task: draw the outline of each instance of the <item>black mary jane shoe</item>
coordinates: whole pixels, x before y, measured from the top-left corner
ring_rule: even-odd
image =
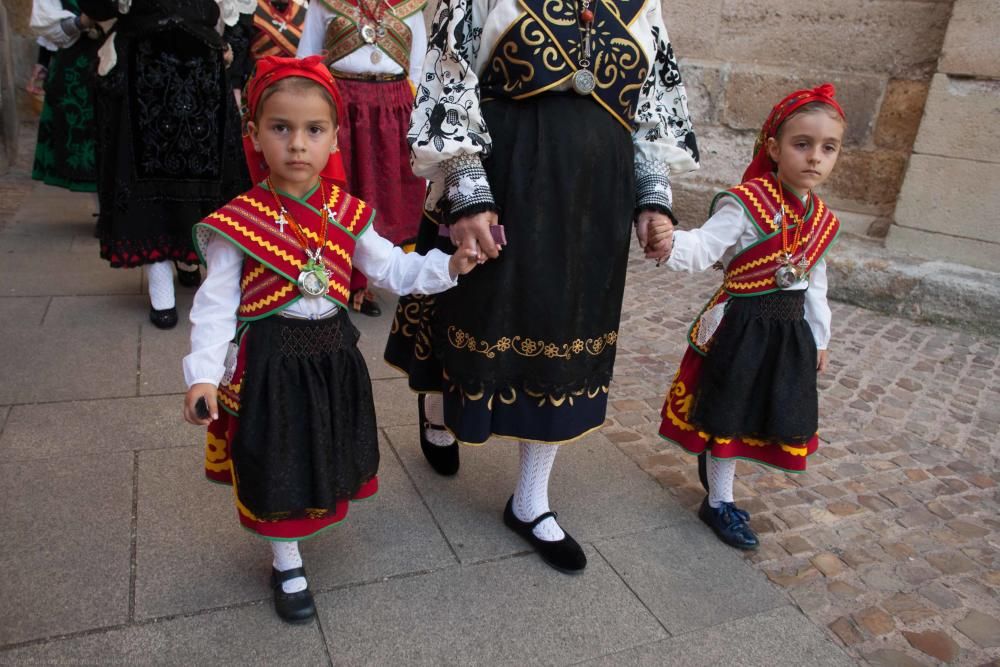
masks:
[[[723,502],[718,508],[711,508],[706,495],[698,511],[699,518],[714,531],[717,537],[728,545],[741,550],[756,550],[759,546],[759,538],[749,525],[749,513],[736,507],[734,503]]]
[[[181,286],[188,288],[195,288],[200,286],[202,279],[200,268],[196,268],[193,270],[186,270],[181,268],[180,265],[175,263],[178,281]]]
[[[174,328],[178,321],[178,315],[176,307],[159,310],[150,307],[149,318],[152,324],[157,328],[165,330]]]
[[[361,290],[352,292],[350,300],[352,310],[368,316],[375,317],[380,316],[382,312],[374,298],[373,294],[367,290]]]
[[[280,572],[272,567],[271,583],[274,593],[274,605],[277,615],[286,622],[296,624],[309,622],[316,614],[316,610],[312,594],[308,588],[295,593],[285,593],[282,587],[283,583],[292,579],[306,576],[304,568],[300,567]]]
[[[557,541],[543,540],[534,535],[533,529],[543,521],[549,518],[556,519],[557,515],[553,512],[547,512],[540,515],[531,521],[527,522],[522,521],[515,516],[512,508],[513,496],[508,501],[504,511],[503,518],[504,524],[531,544],[545,562],[553,568],[567,574],[579,574],[586,568],[587,558],[580,545],[564,530],[564,538]]]
[[[445,476],[453,476],[458,472],[460,465],[458,442],[454,442],[450,445],[440,446],[428,441],[425,434],[425,429],[446,431],[445,427],[429,423],[426,417],[424,405],[425,394],[419,394],[418,399],[418,423],[420,443],[422,452],[429,465],[439,474]]]

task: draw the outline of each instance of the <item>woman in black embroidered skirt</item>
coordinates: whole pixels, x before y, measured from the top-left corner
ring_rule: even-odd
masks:
[[[150,319],[157,327],[170,328],[177,323],[171,262],[177,262],[181,284],[196,286],[200,281],[190,230],[200,219],[250,186],[241,152],[239,118],[225,66],[232,54],[227,35],[219,35],[220,7],[216,0],[136,0],[124,4],[110,0],[79,0],[84,11],[97,20],[118,19],[100,54],[96,101],[98,133],[98,188],[100,203],[98,230],[101,256],[115,268],[146,266],[151,304]]]
[[[415,174],[431,180],[418,247],[473,247],[492,258],[445,295],[401,299],[384,358],[408,374],[410,387],[420,393],[421,447],[436,471],[450,475],[458,471],[458,443],[479,444],[495,436],[519,442],[521,476],[503,514],[506,525],[529,541],[552,567],[569,572],[582,571],[587,561],[578,544],[558,526],[548,504],[548,481],[558,444],[572,442],[604,423],[618,334],[632,219],[645,245],[647,226],[670,227],[670,175],[697,168],[697,150],[687,114],[686,96],[666,33],[658,1],[551,3],[540,0],[442,0],[433,25],[408,137]],[[491,238],[500,222],[508,244],[498,253]],[[646,254],[659,252],[651,243]]]

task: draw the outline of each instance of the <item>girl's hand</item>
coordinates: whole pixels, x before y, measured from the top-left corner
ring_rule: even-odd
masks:
[[[828,367],[828,351],[824,349],[818,351],[817,372],[821,373],[826,371]]]
[[[451,256],[449,262],[449,271],[452,277],[455,278],[460,275],[468,274],[479,262],[478,254],[473,250],[463,247],[459,247]]]
[[[452,243],[460,250],[471,250],[475,252],[479,263],[483,263],[488,259],[497,259],[499,252],[499,247],[495,242],[489,230],[490,226],[499,222],[496,212],[490,211],[460,218],[448,228]]]
[[[672,242],[673,224],[669,217],[657,211],[643,210],[638,215],[636,221],[636,235],[645,253],[645,258],[654,259],[661,261],[668,257],[672,248]]]
[[[233,63],[234,58],[234,54],[232,48],[230,44],[226,43],[224,52],[223,53],[224,66],[227,68]]]
[[[215,385],[208,383],[200,383],[191,386],[185,396],[183,411],[184,419],[190,424],[202,426],[208,425],[212,421],[218,419],[218,410],[216,394],[217,390]],[[200,398],[204,398],[209,411],[210,416],[206,419],[202,419],[197,416],[195,405]]]

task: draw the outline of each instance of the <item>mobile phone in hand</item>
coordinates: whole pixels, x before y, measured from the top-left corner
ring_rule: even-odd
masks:
[[[201,397],[196,401],[195,408],[195,412],[198,419],[207,419],[211,416],[209,411],[205,397]]]

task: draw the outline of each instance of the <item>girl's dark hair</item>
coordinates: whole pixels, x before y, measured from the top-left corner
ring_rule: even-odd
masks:
[[[253,120],[256,123],[267,99],[281,91],[303,93],[310,91],[319,92],[330,108],[334,126],[339,124],[337,109],[336,105],[328,90],[317,82],[307,78],[298,76],[293,76],[281,79],[263,91],[256,107]]]

